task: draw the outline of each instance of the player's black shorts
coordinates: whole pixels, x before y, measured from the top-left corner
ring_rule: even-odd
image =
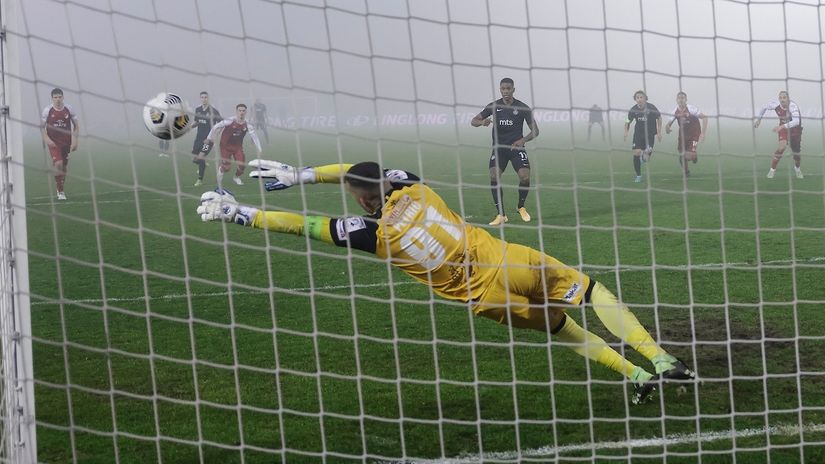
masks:
[[[192,153],[193,155],[197,155],[204,151],[206,151],[207,156],[211,151],[211,146],[209,146],[204,143],[205,137],[201,139],[196,138],[193,144]]]
[[[655,130],[653,131],[634,131],[633,143],[632,150],[640,150],[651,149],[654,147],[655,139]]]
[[[513,149],[509,147],[500,147],[493,150],[489,163],[489,168],[496,166],[503,172],[506,168],[508,163],[512,163],[513,169],[517,172],[523,168],[530,168],[529,159],[525,148]]]

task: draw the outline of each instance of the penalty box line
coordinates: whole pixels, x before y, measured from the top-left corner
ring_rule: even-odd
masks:
[[[825,424],[807,424],[802,426],[796,425],[782,425],[740,430],[730,430],[685,434],[674,434],[656,438],[634,439],[623,441],[611,441],[553,446],[548,446],[520,451],[493,452],[474,455],[466,455],[454,458],[394,461],[382,461],[383,464],[475,464],[490,461],[516,461],[527,458],[553,458],[573,452],[658,447],[707,443],[724,440],[732,440],[769,435],[787,437],[811,433],[825,432]],[[800,442],[801,447],[806,443]],[[730,451],[737,451],[736,447]],[[720,454],[717,450],[713,454]]]

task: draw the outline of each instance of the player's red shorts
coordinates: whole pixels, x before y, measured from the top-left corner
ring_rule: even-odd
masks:
[[[679,154],[691,153],[695,154],[699,142],[698,138],[690,138],[686,137],[684,141],[681,135],[680,135],[677,142],[677,149]]]
[[[67,160],[70,152],[70,145],[57,145],[53,147],[48,145],[49,153],[53,160],[53,163],[61,162]]]
[[[779,141],[789,142],[789,144],[793,153],[800,153],[801,149],[801,140],[802,126],[797,126],[790,129],[790,135],[788,129],[782,128],[778,132]]]
[[[242,166],[245,162],[245,155],[242,146],[221,146],[221,170],[224,172],[228,171],[231,165],[231,160],[233,159],[237,161]]]

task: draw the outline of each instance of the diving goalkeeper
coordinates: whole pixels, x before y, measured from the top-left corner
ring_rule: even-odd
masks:
[[[476,314],[513,327],[549,331],[553,339],[568,344],[574,351],[627,377],[636,386],[631,400],[635,405],[649,401],[660,380],[692,380],[696,376],[686,365],[660,347],[632,313],[603,285],[552,257],[528,247],[496,239],[485,230],[468,224],[447,206],[441,197],[413,174],[399,170],[384,170],[377,163],[339,164],[299,169],[273,161],[253,160],[249,164],[256,169],[249,176],[267,178],[267,190],[279,190],[301,183],[344,183],[347,190],[368,215],[340,218],[309,216],[286,212],[265,211],[239,204],[228,191],[220,189],[202,194],[197,211],[203,221],[223,221],[278,232],[302,235],[331,244],[372,253],[392,264],[445,299],[466,303]],[[625,359],[598,336],[584,329],[565,313],[565,306],[591,304],[597,315],[611,333],[627,343],[653,363],[655,375]]]

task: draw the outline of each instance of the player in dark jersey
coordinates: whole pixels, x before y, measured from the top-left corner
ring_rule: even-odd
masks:
[[[508,77],[500,80],[500,91],[502,98],[488,104],[470,123],[474,127],[493,125],[492,136],[493,148],[489,164],[490,179],[492,195],[497,212],[496,218],[488,224],[499,225],[508,221],[503,205],[503,191],[500,184],[501,174],[510,162],[519,177],[519,189],[518,212],[524,222],[532,220],[524,205],[530,188],[530,166],[525,144],[539,136],[539,130],[529,106],[513,97],[514,89],[514,81]],[[523,136],[523,126],[526,121],[531,132]]]
[[[601,135],[603,142],[605,139],[605,130],[603,120],[603,112],[602,108],[595,104],[589,109],[589,120],[587,134],[587,141],[590,141],[592,128],[596,124],[598,124],[601,130]]]
[[[58,200],[66,200],[67,198],[64,192],[64,185],[68,166],[69,154],[77,149],[79,127],[77,115],[69,106],[64,104],[64,97],[62,89],[54,88],[51,92],[52,105],[45,107],[41,115],[41,131],[43,139],[47,146],[53,162],[54,174]]]
[[[253,103],[254,121],[254,127],[256,131],[260,131],[263,133],[265,141],[268,146],[269,140],[267,128],[267,122],[268,118],[267,109],[266,105],[262,102],[260,98],[256,98],[254,105]]]
[[[201,105],[195,109],[195,122],[197,130],[191,154],[195,155],[193,162],[198,165],[198,178],[194,186],[202,186],[206,165],[206,157],[211,150],[211,145],[205,145],[205,141],[212,128],[215,124],[223,119],[218,110],[209,104],[209,95],[205,90],[200,93]]]
[[[329,244],[370,253],[404,272],[415,281],[428,286],[433,293],[447,300],[463,304],[475,314],[505,325],[551,333],[553,341],[565,343],[577,353],[595,361],[629,378],[637,386],[631,400],[635,404],[647,402],[661,380],[694,380],[695,373],[659,345],[628,308],[602,284],[551,256],[523,245],[503,241],[481,228],[467,223],[434,191],[413,174],[404,171],[383,169],[376,162],[330,165],[297,169],[282,163],[257,159],[254,164],[257,169],[251,175],[280,181],[282,187],[313,183],[341,183],[368,215],[337,218],[280,211],[266,211],[238,203],[230,192],[220,188],[203,194],[197,212],[203,221],[223,221],[275,232],[303,235]],[[597,335],[584,329],[565,313],[566,307],[590,306],[608,330],[652,362],[656,375],[627,360]]]
[[[626,141],[631,123],[635,121],[634,135],[632,148],[634,157],[633,162],[636,175],[634,182],[640,183],[642,179],[641,172],[641,164],[648,161],[653,151],[654,144],[656,137],[661,142],[661,124],[662,126],[661,114],[656,106],[648,102],[648,97],[644,91],[640,90],[634,94],[634,99],[637,103],[629,111],[625,125],[624,136],[624,140]]]

